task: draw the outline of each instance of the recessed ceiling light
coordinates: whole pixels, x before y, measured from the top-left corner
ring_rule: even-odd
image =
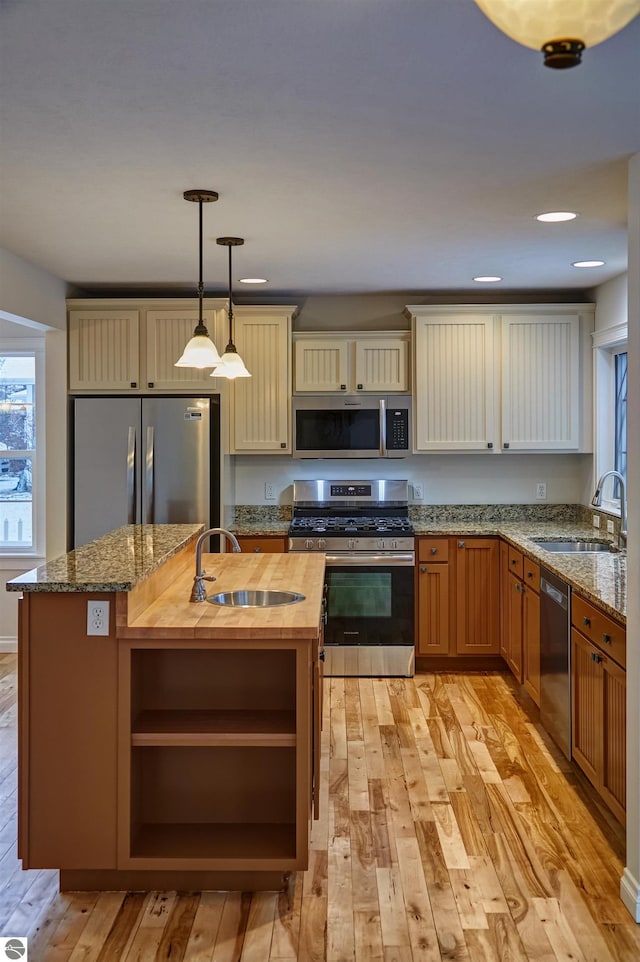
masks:
[[[245,284],[260,284],[267,283],[267,278],[254,278],[248,277],[250,278],[243,278],[239,279],[239,282]]]
[[[551,223],[569,221],[578,217],[577,213],[566,211],[552,211],[550,212],[542,213],[535,216],[538,221]]]
[[[606,263],[602,260],[584,260],[582,261],[577,261],[572,263],[572,266],[579,268],[591,268],[603,266]]]
[[[473,277],[473,281],[480,283],[493,283],[502,281],[503,278],[501,276],[487,275],[485,276],[477,276]]]

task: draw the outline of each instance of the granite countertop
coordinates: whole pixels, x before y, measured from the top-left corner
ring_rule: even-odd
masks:
[[[607,541],[613,542],[613,538],[585,523],[555,520],[546,522],[536,521],[478,521],[466,522],[462,521],[418,522],[414,524],[416,536],[499,536],[549,570],[563,579],[583,596],[601,607],[615,618],[626,623],[627,588],[626,566],[627,562],[626,552],[571,553],[565,554],[548,552],[533,542],[533,538],[553,540],[577,539]]]
[[[130,591],[190,542],[195,540],[204,529],[203,524],[160,524],[156,525],[127,525],[9,581],[6,586],[8,591],[49,592]]]

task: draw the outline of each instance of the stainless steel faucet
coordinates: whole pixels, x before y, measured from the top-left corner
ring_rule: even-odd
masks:
[[[237,553],[241,552],[241,547],[236,537],[228,530],[220,527],[216,527],[207,530],[200,535],[196,543],[196,572],[190,598],[190,602],[202,602],[206,600],[206,589],[203,581],[212,582],[216,580],[215,576],[207,575],[205,571],[201,569],[201,559],[203,542],[210,536],[214,534],[222,534],[226,536],[232,544],[233,552]]]
[[[627,546],[627,516],[626,493],[626,485],[624,476],[616,470],[610,470],[603,473],[599,479],[596,486],[596,490],[591,502],[593,506],[600,507],[602,503],[602,489],[604,481],[609,477],[613,477],[618,479],[621,491],[620,502],[620,527],[618,539],[618,547],[621,549]]]

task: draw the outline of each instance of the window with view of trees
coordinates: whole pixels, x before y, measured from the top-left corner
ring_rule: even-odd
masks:
[[[627,352],[622,352],[615,355],[615,440],[614,461],[615,469],[621,473],[626,481],[627,465]],[[619,483],[616,479],[615,497],[620,499],[620,488]]]
[[[14,354],[0,353],[0,549],[9,550],[32,548],[34,544],[33,477],[35,472],[36,442],[35,406],[36,398],[36,362],[35,353]]]

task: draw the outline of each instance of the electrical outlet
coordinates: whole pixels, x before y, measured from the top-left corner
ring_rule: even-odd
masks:
[[[601,524],[601,520],[600,515],[594,513],[592,517],[592,523],[593,527],[599,529]]]
[[[275,494],[274,487],[273,483],[265,482],[264,487],[264,493],[265,499],[275,499]]]
[[[109,632],[109,601],[88,601],[87,606],[87,635],[102,636],[108,636]]]
[[[536,482],[536,500],[546,500],[547,496],[547,487],[546,482]]]
[[[424,498],[424,487],[423,483],[419,482],[413,482],[413,496],[415,501],[422,501]]]
[[[610,535],[614,533],[614,524],[613,520],[607,520],[607,531]]]

